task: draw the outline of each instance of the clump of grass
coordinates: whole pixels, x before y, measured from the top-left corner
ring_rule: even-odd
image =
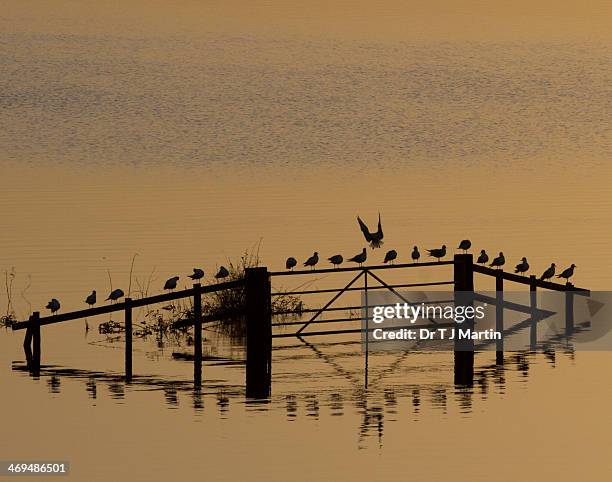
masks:
[[[246,299],[243,286],[204,294],[202,298],[202,313],[205,318],[215,321],[215,329],[235,339],[245,338],[246,332],[246,321],[244,309]],[[171,338],[178,341],[186,338],[188,343],[193,339],[190,334],[191,326],[180,326],[180,321],[193,319],[193,300],[189,298],[174,301],[162,307],[146,310],[143,315],[142,322],[134,322],[134,335],[144,337],[155,335],[158,339]],[[246,249],[238,261],[228,260],[225,266],[230,274],[221,280],[211,280],[206,284],[213,285],[218,283],[243,279],[247,268],[260,267],[259,244],[250,249]],[[299,297],[292,295],[282,295],[273,297],[271,301],[272,313],[285,312],[284,319],[299,316],[305,307],[304,303]],[[113,321],[109,321],[99,325],[99,333],[104,334],[115,334],[124,331],[124,325]],[[137,292],[142,298],[148,296],[149,288],[154,271],[153,269],[148,281],[142,283],[136,278]]]

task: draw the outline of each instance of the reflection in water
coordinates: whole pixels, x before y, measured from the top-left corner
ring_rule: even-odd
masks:
[[[164,394],[166,402],[169,408],[177,408],[179,404],[177,390],[174,384],[170,384],[164,388]]]
[[[366,438],[375,437],[382,448],[385,421],[389,423],[400,421],[409,414],[416,422],[430,410],[440,410],[444,416],[456,411],[465,416],[470,416],[474,409],[474,395],[478,394],[482,404],[493,396],[504,396],[510,374],[515,381],[525,383],[530,373],[530,365],[541,359],[551,368],[555,368],[562,353],[571,360],[574,356],[574,351],[560,352],[548,350],[543,353],[525,352],[507,354],[503,364],[483,364],[474,369],[474,385],[456,385],[451,382],[453,373],[447,374],[446,382],[435,381],[428,376],[417,382],[411,377],[404,383],[401,361],[408,359],[405,354],[390,358],[387,364],[374,370],[368,390],[354,383],[359,377],[341,364],[353,355],[340,351],[335,355],[323,353],[321,349],[306,343],[310,352],[333,369],[336,379],[330,380],[324,376],[327,386],[340,380],[347,382],[332,392],[311,387],[307,384],[284,386],[280,373],[277,388],[278,392],[270,398],[259,399],[245,398],[244,386],[220,385],[216,382],[194,389],[192,381],[166,380],[162,378],[138,376],[128,385],[116,374],[47,366],[42,368],[40,378],[45,380],[49,393],[59,394],[65,379],[83,380],[89,400],[98,400],[98,383],[106,383],[110,399],[121,401],[129,397],[130,392],[157,390],[163,391],[165,403],[168,408],[179,409],[179,397],[180,391],[192,399],[192,408],[195,416],[203,416],[206,397],[215,400],[220,418],[227,418],[231,399],[243,401],[246,412],[285,411],[287,421],[296,421],[300,416],[299,404],[303,403],[302,417],[316,421],[326,417],[339,417],[351,414],[358,415],[358,446],[364,449]],[[300,372],[300,365],[292,361],[296,371],[291,376],[305,381],[318,375],[314,372],[306,376]],[[26,365],[14,363],[13,370],[29,376]],[[437,359],[430,364],[438,371],[440,366]],[[394,372],[401,378],[390,377]],[[449,401],[449,393],[453,394],[452,402]],[[420,366],[423,371],[430,367]],[[451,372],[453,368],[443,367]],[[354,407],[347,411],[348,406]]]
[[[60,388],[61,384],[60,379],[57,375],[52,375],[47,381],[50,393],[56,394],[60,393]]]

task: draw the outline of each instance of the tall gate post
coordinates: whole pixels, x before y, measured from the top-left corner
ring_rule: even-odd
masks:
[[[537,347],[537,327],[538,319],[536,313],[537,306],[537,302],[536,281],[537,279],[535,275],[530,275],[530,307],[532,312],[531,316],[530,339],[530,350],[535,351]]]
[[[473,306],[474,294],[473,263],[473,256],[470,254],[455,254],[454,259],[454,294],[455,306]],[[470,339],[459,339],[456,335],[454,349],[454,383],[457,385],[472,385],[474,373],[474,342]],[[466,321],[460,325],[455,323],[455,329],[464,328],[475,329],[474,320]]]
[[[271,286],[269,273],[266,267],[245,268],[245,301],[247,342],[246,367],[246,395],[250,398],[265,398],[269,396],[271,391],[271,357],[272,335],[271,296]]]
[[[502,338],[497,340],[496,341],[496,364],[501,366],[504,362],[504,345],[503,341],[504,319],[504,294],[503,271],[499,270],[496,274],[496,331],[502,334]]]
[[[194,286],[194,302],[193,306],[194,322],[194,384],[196,388],[201,387],[202,377],[202,302],[201,285],[197,282]]]
[[[41,337],[40,312],[34,312],[31,319],[31,323],[32,331],[31,329],[32,339],[32,373],[35,377],[40,375],[41,359]]]
[[[125,379],[126,383],[130,383],[132,380],[132,336],[133,332],[132,321],[132,302],[131,298],[125,298],[124,304],[125,308],[124,316],[125,326]]]

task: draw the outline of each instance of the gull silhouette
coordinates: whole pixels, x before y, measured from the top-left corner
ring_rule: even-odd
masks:
[[[381,247],[383,243],[383,234],[381,222],[380,214],[379,212],[378,221],[378,228],[376,232],[372,233],[369,230],[367,226],[361,219],[359,216],[357,218],[360,228],[366,240],[370,245],[372,249]]]
[[[165,282],[163,290],[172,290],[176,289],[178,280],[179,280],[179,276],[175,276],[171,278],[170,278]]]
[[[89,307],[93,307],[94,304],[95,306],[97,299],[96,294],[96,290],[93,290],[91,294],[86,297],[85,302]]]
[[[304,266],[310,266],[313,271],[314,269],[319,260],[318,252],[313,252],[315,253],[304,262]]]
[[[565,278],[568,283],[569,283],[569,279],[573,276],[575,267],[577,266],[575,264],[571,264],[571,266],[565,269],[562,273],[557,276],[559,278]]]
[[[477,263],[480,264],[485,264],[489,261],[489,257],[484,249],[482,250],[481,251],[479,257],[478,256]]]
[[[349,261],[358,263],[360,267],[367,259],[367,255],[366,248],[363,248],[362,252],[349,259]]]
[[[467,250],[470,249],[471,245],[471,241],[467,239],[461,241],[458,247],[458,249],[460,249],[464,251],[464,253],[467,253]]]
[[[443,245],[441,248],[437,249],[429,249],[427,250],[430,257],[438,258],[437,259],[438,261],[446,255],[446,245]]]
[[[50,300],[46,306],[47,309],[51,310],[51,313],[54,314],[60,309],[60,302],[56,299],[54,298]]]
[[[123,290],[119,289],[116,289],[111,292],[106,300],[106,301],[111,300],[111,303],[118,300],[120,298],[124,296],[124,294]]]
[[[198,268],[193,268],[193,274],[189,275],[188,277],[194,281],[199,280],[203,278],[205,273],[204,272],[202,269]]]
[[[553,277],[555,273],[556,267],[555,263],[551,263],[550,267],[546,270],[544,272],[539,279],[544,281],[549,279]]]
[[[494,258],[492,262],[489,266],[490,267],[495,267],[499,269],[503,268],[502,267],[505,263],[505,256],[504,258],[503,252],[500,252],[498,257]]]
[[[342,255],[338,254],[328,258],[329,262],[336,267],[343,263],[343,259]]]
[[[384,259],[384,263],[386,264],[390,262],[392,264],[397,257],[397,253],[395,250],[391,250],[387,252]]]
[[[286,261],[286,269],[289,270],[293,270],[293,269],[297,264],[297,260],[293,257],[288,257]]]
[[[229,277],[229,271],[223,266],[221,266],[215,276],[216,279],[222,279],[227,277],[228,275]]]
[[[519,273],[522,275],[529,270],[530,267],[525,257],[523,257],[521,263],[517,264],[515,268],[515,273]]]

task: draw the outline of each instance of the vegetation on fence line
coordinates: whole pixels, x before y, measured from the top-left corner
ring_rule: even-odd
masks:
[[[214,322],[208,328],[214,326],[215,330],[236,339],[243,338],[246,334],[246,322],[243,312],[245,301],[244,287],[240,287],[202,294],[202,312],[203,316]],[[145,308],[141,322],[134,322],[134,335],[143,337],[154,335],[159,338],[183,336],[191,340],[190,327],[177,327],[177,322],[193,319],[193,299],[185,298],[170,303],[161,307],[151,308]],[[244,278],[246,268],[260,267],[259,244],[245,251],[238,261],[228,260],[226,267],[230,274],[221,281],[232,281]],[[287,315],[286,318],[298,316],[306,306],[299,297],[292,295],[272,297],[272,312],[295,312],[295,315]],[[99,332],[103,334],[110,334],[124,331],[124,324],[110,320],[99,325]],[[147,297],[155,269],[153,269],[148,280],[142,282],[136,278],[135,283],[138,288],[135,293],[139,297]],[[219,280],[211,280],[208,284],[216,284]]]

